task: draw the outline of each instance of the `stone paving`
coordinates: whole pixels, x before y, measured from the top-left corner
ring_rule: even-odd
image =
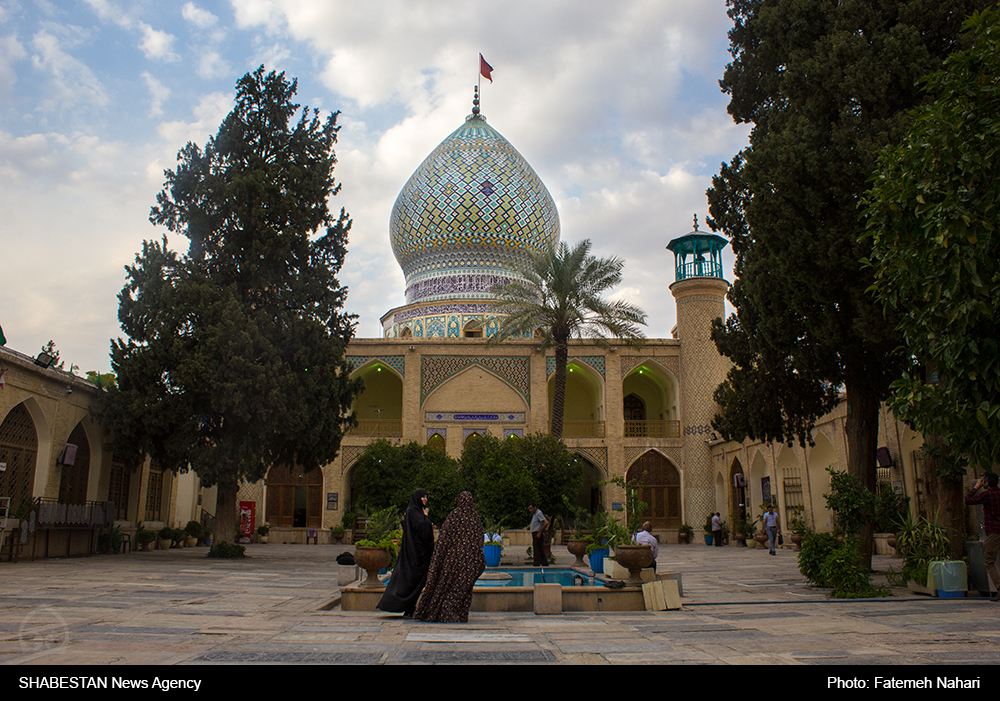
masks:
[[[336,556],[351,546],[266,544],[248,546],[249,560],[209,561],[204,548],[0,564],[0,663],[7,665],[142,665],[471,663],[484,664],[620,664],[919,665],[1000,664],[1000,606],[985,599],[934,599],[895,589],[891,598],[856,601],[830,600],[828,591],[808,586],[797,570],[795,552],[786,549],[771,558],[764,549],[669,545],[660,547],[658,570],[682,572],[684,596],[682,611],[550,615],[473,613],[466,625],[427,624],[384,613],[350,613],[339,611]],[[876,583],[889,566],[899,567],[900,560],[875,556]],[[570,566],[574,557],[556,545],[557,566]],[[507,548],[505,558],[524,561],[523,548]]]

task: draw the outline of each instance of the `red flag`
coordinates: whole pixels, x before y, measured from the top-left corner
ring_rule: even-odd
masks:
[[[481,75],[492,83],[491,72],[492,74],[493,68],[486,61],[480,52],[480,71]]]

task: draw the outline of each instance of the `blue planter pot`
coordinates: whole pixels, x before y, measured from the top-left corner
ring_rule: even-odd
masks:
[[[592,571],[596,574],[603,574],[603,568],[604,558],[608,557],[609,551],[608,547],[594,551],[590,556],[590,564]]]
[[[705,541],[707,546],[711,546],[713,543],[713,534],[709,533],[706,533],[704,537],[705,537]]]
[[[498,544],[485,544],[483,547],[487,567],[497,567],[500,563],[502,549],[502,545]]]

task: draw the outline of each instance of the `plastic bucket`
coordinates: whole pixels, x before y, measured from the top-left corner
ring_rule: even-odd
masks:
[[[605,557],[609,554],[609,549],[605,548],[594,551],[590,556],[590,560],[591,570],[596,574],[603,574],[604,572],[603,566]]]
[[[938,596],[944,598],[959,598],[963,596],[967,588],[967,568],[964,561],[932,561],[928,567],[928,588],[938,589]]]
[[[954,590],[956,591],[940,590],[936,591],[939,598],[963,598],[966,594],[966,590]]]

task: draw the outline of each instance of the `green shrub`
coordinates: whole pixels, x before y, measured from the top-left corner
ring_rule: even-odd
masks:
[[[909,511],[909,497],[898,495],[887,486],[883,486],[877,494],[875,504],[875,519],[877,532],[895,532],[900,522],[904,521]]]
[[[858,536],[862,533],[866,525],[874,521],[876,508],[876,496],[861,484],[855,476],[843,471],[837,471],[831,466],[826,469],[830,476],[830,494],[824,495],[828,508],[835,513],[835,523],[837,531],[846,535]]]
[[[860,541],[854,537],[846,537],[844,542],[827,556],[820,567],[821,578],[833,589],[832,595],[839,598],[864,598],[889,595],[888,590],[876,590],[872,585],[867,567],[861,564]]]
[[[214,543],[206,557],[219,558],[228,558],[232,559],[245,558],[245,547],[241,545],[224,542]]]
[[[923,518],[913,519],[908,512],[905,517],[898,525],[897,548],[903,558],[903,569],[898,573],[890,569],[889,582],[895,585],[904,585],[911,579],[924,586],[927,582],[928,566],[931,561],[950,559],[950,540],[940,521],[938,513],[936,511],[930,519]]]
[[[813,533],[804,535],[798,559],[799,572],[809,581],[818,586],[825,587],[830,586],[824,578],[821,571],[824,562],[831,553],[838,548],[840,544],[836,536],[830,533]]]

